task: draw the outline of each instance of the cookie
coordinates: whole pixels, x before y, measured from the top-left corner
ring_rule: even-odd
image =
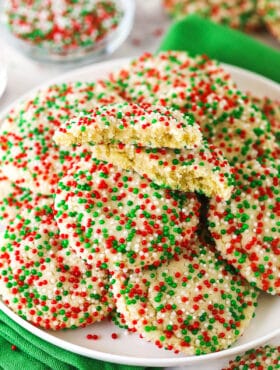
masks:
[[[261,22],[256,10],[256,0],[236,0],[232,1],[218,0],[177,0],[163,0],[163,5],[167,12],[173,17],[179,19],[189,14],[199,14],[199,15],[212,20],[217,23],[220,23],[238,29],[250,31],[260,28]]]
[[[201,127],[204,137],[212,144],[220,148],[225,156],[233,165],[238,162],[261,158],[264,149],[269,151],[270,147],[267,143],[270,136],[269,123],[265,116],[248,97],[237,89],[229,74],[215,61],[210,60],[206,57],[200,56],[193,58],[183,52],[169,51],[153,55],[147,53],[135,60],[129,65],[111,76],[110,80],[115,89],[127,100],[140,104],[147,103],[175,108],[192,114],[195,120]]]
[[[90,50],[95,47],[97,43],[109,36],[118,25],[122,16],[122,12],[114,1],[98,1],[92,0],[72,1],[60,0],[59,2],[52,0],[32,0],[27,2],[19,0],[9,0],[5,2],[6,18],[6,22],[11,32],[18,38],[33,46],[37,46],[63,55],[68,52],[74,52],[78,49]]]
[[[13,190],[14,188],[12,184],[6,176],[4,175],[2,170],[0,166],[0,203],[2,202],[3,198],[7,197]]]
[[[211,199],[208,217],[209,228],[217,248],[225,259],[239,271],[241,275],[249,281],[252,286],[255,286],[271,294],[280,294],[280,222],[279,224],[280,209],[279,165],[271,163],[270,167],[266,165],[262,165],[255,161],[238,165],[236,169],[236,187],[231,197],[228,201],[224,202],[219,197]]]
[[[146,178],[140,176],[135,172],[123,170],[112,165],[92,159],[87,161],[77,163],[59,182],[55,198],[56,219],[62,236],[69,238],[69,243],[79,256],[88,262],[95,261],[101,266],[107,267],[112,270],[117,269],[137,269],[149,265],[158,265],[166,261],[182,250],[197,228],[200,204],[195,195],[176,192],[162,188]]]
[[[52,200],[49,198],[49,204],[45,202],[31,210],[25,209],[9,224],[1,241],[0,266],[0,289],[3,302],[17,314],[35,325],[47,329],[58,330],[68,328],[82,327],[103,319],[115,308],[109,290],[109,276],[108,271],[83,261],[70,249],[67,237],[60,237],[56,223],[53,216]]]
[[[99,106],[90,113],[85,114],[83,113],[71,119],[59,128],[55,133],[54,140],[58,145],[67,146],[75,144],[114,144],[118,143],[131,144],[153,147],[183,148],[185,147],[192,148],[201,144],[202,140],[202,136],[199,126],[195,122],[192,114],[185,113],[181,113],[177,110],[160,107],[154,107],[147,105],[140,106],[133,103],[117,103],[104,106]]]
[[[279,41],[280,39],[280,5],[278,0],[257,0],[257,5],[258,11],[263,20],[271,34],[275,36]]]
[[[0,179],[0,192],[1,196],[0,203],[0,222],[3,224],[7,224],[11,221],[24,210],[31,210],[38,206],[41,207],[43,202],[49,205],[52,201],[51,197],[36,194],[31,192],[30,190],[19,187],[12,183],[6,178],[3,180]]]
[[[115,310],[111,313],[111,315],[110,317],[112,322],[118,327],[122,329],[123,329],[134,332],[133,331],[135,330],[129,328],[125,321],[125,320],[122,314],[121,314]]]
[[[271,132],[275,135],[278,146],[280,146],[280,101],[269,99],[271,98],[265,97],[263,98],[253,97],[253,100],[256,105],[264,112],[269,121],[271,128]]]
[[[253,316],[257,301],[258,293],[228,267],[216,252],[212,251],[211,247],[199,244],[198,240],[194,239],[181,255],[156,269],[148,269],[140,273],[135,273],[126,274],[122,272],[115,273],[112,278],[112,289],[116,302],[117,310],[123,317],[128,326],[133,328],[145,339],[154,343],[159,347],[190,355],[198,355],[225,349],[237,340],[242,334]]]
[[[53,134],[60,126],[64,120],[68,120],[71,116],[81,111],[87,111],[92,108],[98,103],[105,104],[114,102],[121,99],[107,88],[102,81],[96,84],[75,82],[51,86],[41,90],[23,102],[8,114],[4,121],[0,131],[0,160],[3,173],[13,182],[36,193],[48,195],[54,193],[58,180],[71,165],[75,157],[83,157],[84,152],[80,150],[60,148],[53,142]]]
[[[255,349],[250,350],[241,355],[237,356],[235,360],[231,361],[228,366],[221,370],[245,370],[249,369],[260,370],[273,370],[280,369],[280,347],[274,347],[267,345],[266,346]]]
[[[150,102],[152,105],[156,100],[158,95],[158,100],[162,105],[166,104],[170,107],[169,100],[176,107],[183,106],[186,93],[199,84],[210,82],[212,83],[205,92],[217,91],[222,92],[232,89],[236,89],[236,85],[227,71],[215,60],[213,60],[204,55],[192,57],[185,52],[179,51],[166,51],[155,54],[152,54],[147,52],[132,61],[127,65],[110,75],[110,81],[113,85],[115,90],[122,94],[126,100],[130,100],[141,103]],[[179,94],[176,89],[180,88]]]
[[[125,145],[121,144],[117,145],[98,145],[90,148],[94,156],[99,159],[110,162],[122,168],[135,171],[146,176],[156,183],[177,190],[189,192],[197,192],[202,193],[210,197],[218,194],[225,199],[229,198],[233,189],[234,181],[232,174],[233,170],[229,165],[227,161],[222,155],[220,151],[212,146],[208,146],[204,141],[203,146],[193,149],[181,149],[153,148],[141,147]]]

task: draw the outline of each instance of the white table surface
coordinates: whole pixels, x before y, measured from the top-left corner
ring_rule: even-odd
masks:
[[[2,98],[0,98],[0,111],[29,90],[62,74],[70,70],[70,67],[65,67],[39,63],[28,58],[22,54],[7,42],[4,37],[0,33],[0,60],[6,61],[8,79],[7,88]],[[125,43],[112,55],[106,58],[106,60],[137,56],[141,54],[145,51],[153,52],[157,50],[162,36],[170,24],[170,20],[164,13],[161,7],[161,0],[136,0],[137,8],[135,23],[131,34]],[[227,360],[219,362],[209,368],[207,365],[199,366],[193,366],[187,369],[196,370],[219,370],[229,362]],[[266,33],[254,36],[270,45],[280,49],[280,45]],[[280,337],[270,343],[280,344]],[[167,370],[176,370],[173,367]],[[71,69],[76,68],[72,66]],[[176,369],[183,369],[182,367]]]

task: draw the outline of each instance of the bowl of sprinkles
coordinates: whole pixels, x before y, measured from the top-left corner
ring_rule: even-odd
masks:
[[[62,62],[71,62],[80,61],[86,58],[92,61],[100,59],[105,55],[110,54],[118,48],[127,37],[132,27],[134,15],[134,0],[61,0],[57,1],[51,0],[6,0],[4,8],[4,23],[15,44],[31,57],[41,61]]]

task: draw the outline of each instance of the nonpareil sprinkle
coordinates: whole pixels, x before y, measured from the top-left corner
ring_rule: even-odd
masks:
[[[91,49],[98,43],[106,38],[119,25],[122,15],[122,11],[114,0],[90,0],[72,1],[62,0],[58,1],[54,0],[32,0],[27,2],[19,0],[8,0],[6,3],[6,12],[7,24],[10,30],[15,36],[32,45],[40,47],[62,55],[80,49]]]

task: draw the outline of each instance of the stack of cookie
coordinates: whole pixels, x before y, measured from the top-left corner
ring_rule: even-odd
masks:
[[[0,151],[1,161],[1,202],[0,211],[3,222],[7,227],[1,239],[0,271],[0,291],[4,302],[22,317],[36,325],[48,329],[56,330],[84,326],[106,318],[115,307],[112,295],[109,291],[109,270],[80,259],[69,245],[68,237],[60,233],[55,217],[54,198],[58,182],[72,166],[78,158],[86,158],[88,152],[78,148],[65,149],[57,147],[52,139],[56,128],[60,126],[61,122],[74,114],[92,108],[96,103],[107,104],[118,99],[115,93],[108,94],[102,83],[77,83],[55,85],[40,91],[24,101],[7,115],[1,127]]]
[[[279,145],[265,116],[252,99],[239,92],[228,74],[215,62],[203,57],[191,58],[185,53],[167,52],[155,56],[146,54],[103,81],[95,83],[65,83],[42,90],[9,113],[1,126],[0,147],[1,172],[0,181],[0,217],[7,228],[1,240],[0,265],[0,291],[4,302],[21,316],[38,326],[55,330],[89,325],[110,315],[121,324],[160,347],[187,354],[202,354],[224,349],[236,341],[245,330],[254,314],[260,288],[271,294],[280,294],[279,273]]]
[[[279,42],[280,38],[280,4],[278,0],[233,0],[229,1],[221,0],[163,0],[163,6],[170,15],[176,19],[179,19],[190,14],[198,14],[203,17],[213,20],[214,22],[223,24],[233,28],[239,29],[248,32],[261,30],[265,27]]]
[[[233,181],[230,166],[218,150],[207,146],[192,115],[172,109],[152,107],[148,104],[118,103],[103,107],[99,107],[86,114],[81,114],[65,123],[55,134],[55,141],[61,145],[87,145],[92,154],[92,160],[80,161],[59,181],[55,199],[56,218],[60,231],[69,238],[69,243],[83,260],[97,262],[99,266],[106,266],[112,275],[111,282],[117,311],[128,327],[159,346],[189,354],[196,354],[219,350],[226,347],[242,334],[254,312],[257,293],[239,277],[228,270],[212,247],[201,242],[195,232],[198,228],[200,205],[194,191],[212,196],[219,194],[228,199],[233,188]],[[226,307],[230,296],[234,305]]]
[[[186,53],[168,52],[155,55],[146,54],[126,68],[111,76],[111,80],[125,99],[140,103],[160,104],[183,111],[191,112],[196,122],[200,125],[203,134],[209,143],[219,148],[234,169],[236,185],[230,199],[223,201],[221,196],[211,198],[207,222],[217,248],[228,261],[239,270],[251,284],[272,294],[280,294],[279,223],[279,124],[277,117],[279,103],[264,101],[265,110],[270,113],[270,122],[259,107],[263,104],[258,101],[258,107],[255,99],[239,91],[226,71],[214,61],[202,56],[191,58]]]

